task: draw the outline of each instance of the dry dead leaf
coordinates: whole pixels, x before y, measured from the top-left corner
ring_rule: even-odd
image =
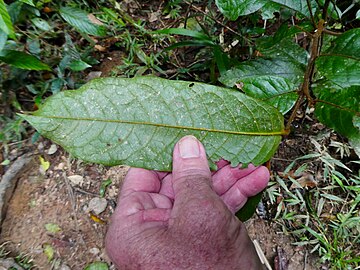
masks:
[[[97,45],[94,46],[94,47],[97,51],[104,52],[108,49],[107,48],[103,46],[97,44]]]
[[[307,187],[312,188],[316,186],[317,186],[317,182],[314,180],[314,176],[312,174],[308,173],[303,173],[301,177],[297,179],[296,180],[302,188],[306,188]],[[294,184],[293,183],[290,187],[290,190],[298,188],[298,185]]]
[[[88,17],[90,21],[94,24],[99,25],[104,25],[101,21],[96,18],[93,14],[88,14]]]

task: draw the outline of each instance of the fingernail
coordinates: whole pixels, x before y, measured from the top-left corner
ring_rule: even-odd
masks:
[[[196,158],[200,157],[200,149],[198,141],[195,137],[191,136],[187,136],[180,140],[179,145],[180,156],[183,158]]]

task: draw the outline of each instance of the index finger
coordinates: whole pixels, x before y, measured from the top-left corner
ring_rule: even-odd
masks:
[[[161,185],[160,181],[159,176],[156,172],[144,169],[138,168],[131,168],[128,172],[124,180],[121,192],[121,196],[126,196],[134,192],[139,192],[158,193],[160,189]]]

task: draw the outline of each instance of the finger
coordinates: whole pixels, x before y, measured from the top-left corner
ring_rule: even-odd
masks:
[[[227,205],[231,212],[235,213],[244,206],[248,198],[253,196],[257,194],[263,190],[267,186],[270,176],[270,174],[267,168],[263,166],[261,166],[248,175],[242,178],[235,183],[228,191],[224,193],[221,197],[225,204]]]
[[[240,179],[250,174],[258,168],[251,164],[249,164],[247,168],[241,169],[240,165],[236,167],[232,167],[229,165],[227,165],[223,167],[219,170],[212,176],[213,184],[214,191],[219,195],[223,194],[227,191]]]
[[[230,162],[224,159],[220,159],[220,160],[216,162],[216,163],[218,170],[224,167],[225,166],[230,164]]]
[[[172,174],[168,174],[167,176],[162,179],[161,183],[161,187],[159,193],[160,194],[167,196],[169,199],[174,200],[174,193],[172,181]]]
[[[160,189],[160,181],[158,176],[155,172],[143,169],[137,168],[131,168],[128,172],[125,178],[121,192],[121,196],[126,196],[134,192],[143,192],[158,193]]]
[[[176,200],[194,193],[197,195],[201,192],[211,190],[211,176],[204,147],[194,136],[184,136],[175,146],[173,156],[173,171],[172,175],[174,194]]]

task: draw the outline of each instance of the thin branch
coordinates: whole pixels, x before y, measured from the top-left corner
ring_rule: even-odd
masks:
[[[285,131],[289,134],[291,129],[291,124],[294,120],[296,116],[297,112],[300,107],[301,103],[302,103],[305,96],[303,93],[300,93],[300,94],[296,102],[294,108],[293,106],[292,112],[289,118],[285,127]]]
[[[334,103],[329,102],[324,100],[318,99],[314,100],[314,103],[323,103],[334,107],[339,109],[353,113],[358,116],[360,116],[360,112],[344,107],[341,106]]]
[[[327,20],[328,8],[331,1],[332,0],[326,0],[324,5],[323,10],[322,16],[323,20],[327,21],[325,20]]]
[[[338,32],[332,31],[328,29],[324,28],[323,31],[325,33],[331,35],[338,36],[342,34],[342,32]]]
[[[312,12],[312,8],[311,5],[310,0],[307,0],[307,4],[311,19],[311,21],[314,26],[316,26],[316,23]]]

